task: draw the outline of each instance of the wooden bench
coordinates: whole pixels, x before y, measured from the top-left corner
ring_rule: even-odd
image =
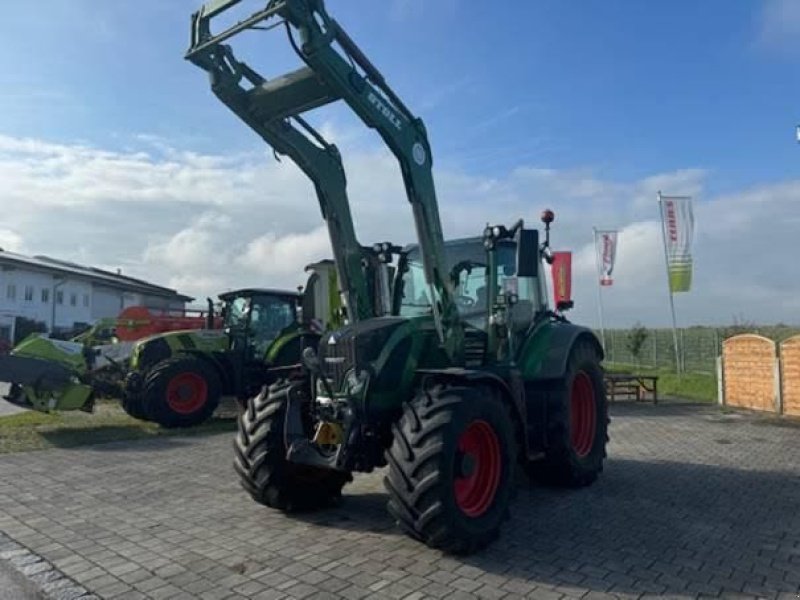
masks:
[[[643,375],[619,373],[605,373],[606,394],[610,402],[621,397],[628,399],[634,399],[639,402],[647,399],[647,394],[655,405],[658,401],[657,388],[658,376]]]

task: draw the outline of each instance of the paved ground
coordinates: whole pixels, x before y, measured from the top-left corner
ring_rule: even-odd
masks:
[[[10,403],[3,399],[3,396],[8,395],[9,384],[0,382],[0,416],[11,415],[20,412],[24,412],[26,409]]]
[[[360,476],[347,489],[343,507],[290,518],[253,503],[237,485],[231,465],[231,435],[190,438],[170,438],[0,457],[0,530],[44,557],[101,598],[395,598],[518,598],[678,596],[769,597],[797,598],[800,581],[800,428],[683,405],[621,405],[614,406],[609,461],[601,480],[589,489],[572,492],[521,486],[502,538],[483,554],[460,560],[432,551],[398,533],[384,511],[385,498],[379,474]]]
[[[39,600],[44,597],[38,592],[35,584],[30,581],[10,564],[4,560],[0,560],[0,600]]]

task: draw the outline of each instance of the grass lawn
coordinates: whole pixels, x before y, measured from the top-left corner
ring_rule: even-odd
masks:
[[[214,418],[199,426],[182,429],[165,429],[156,424],[135,419],[127,415],[116,400],[99,400],[93,414],[76,411],[57,413],[42,413],[33,411],[0,417],[0,454],[51,448],[66,448],[122,440],[150,438],[161,436],[184,436],[235,431],[235,420],[231,418]]]
[[[639,368],[634,365],[613,363],[608,363],[604,366],[608,372],[627,373],[633,373],[645,375],[658,375],[658,380],[657,384],[659,397],[673,397],[697,401],[702,401],[711,403],[717,401],[718,390],[716,377],[710,374],[696,373],[684,373],[679,377],[673,370],[645,368]]]

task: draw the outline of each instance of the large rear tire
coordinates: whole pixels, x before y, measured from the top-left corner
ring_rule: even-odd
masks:
[[[527,471],[534,480],[562,487],[582,487],[592,484],[602,472],[608,438],[608,422],[607,401],[602,370],[598,353],[594,346],[586,340],[578,340],[571,351],[565,377],[549,390],[544,390],[547,414],[547,446],[544,459],[528,465]]]
[[[335,504],[341,497],[342,487],[353,478],[350,473],[289,463],[286,459],[286,447],[284,439],[284,423],[290,394],[303,394],[303,382],[283,380],[269,386],[264,386],[259,394],[247,400],[246,407],[237,417],[238,431],[234,441],[234,467],[240,478],[240,483],[255,501],[273,508],[287,511],[313,509]]]
[[[387,508],[403,531],[431,547],[455,554],[469,554],[482,548],[498,537],[501,525],[507,516],[513,491],[516,445],[512,421],[507,407],[491,389],[484,387],[456,387],[438,386],[428,391],[421,391],[411,403],[406,405],[401,419],[393,428],[393,443],[385,455],[390,468],[384,482],[390,496]]]
[[[189,427],[199,425],[210,418],[218,406],[222,388],[219,376],[211,367],[197,358],[189,357],[177,357],[163,361],[152,368],[145,379],[142,394],[142,412],[151,420],[166,428]]]

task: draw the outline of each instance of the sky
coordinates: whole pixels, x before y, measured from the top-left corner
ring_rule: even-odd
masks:
[[[392,87],[425,123],[432,146],[437,193],[446,238],[479,234],[487,222],[510,224],[521,217],[532,227],[545,207],[554,210],[553,247],[574,252],[574,322],[598,325],[598,294],[592,227],[620,230],[614,285],[602,291],[606,326],[667,326],[670,319],[657,195],[692,195],[696,222],[693,290],[674,296],[679,325],[747,322],[800,324],[800,208],[800,146],[794,133],[800,118],[800,2],[793,0],[679,0],[674,2],[511,0],[500,4],[462,0],[326,0],[327,8],[384,74]],[[0,35],[5,62],[0,75],[0,247],[32,255],[46,255],[111,269],[175,288],[198,299],[241,286],[293,287],[305,283],[304,265],[331,255],[330,246],[311,185],[288,159],[277,163],[268,147],[211,94],[206,74],[183,58],[189,40],[189,17],[200,4],[187,0],[159,1],[42,0],[5,6]],[[414,241],[413,222],[396,160],[354,115],[336,106],[309,117],[342,151],[359,239],[364,243],[389,239],[402,244]],[[300,66],[281,30],[248,32],[231,40],[235,52],[269,78]],[[245,0],[236,15],[245,16],[265,3]]]

